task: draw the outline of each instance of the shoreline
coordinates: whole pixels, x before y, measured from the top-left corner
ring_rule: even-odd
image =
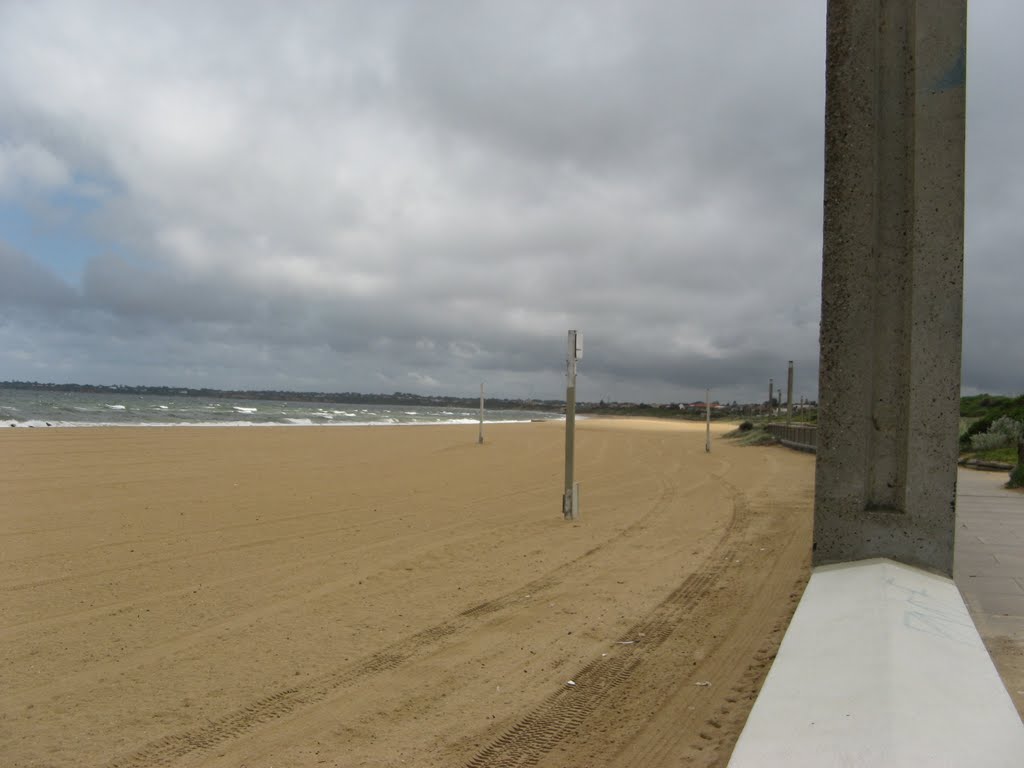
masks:
[[[139,428],[164,429],[184,427],[189,428],[204,428],[217,427],[242,429],[280,427],[284,428],[355,427],[428,426],[456,426],[479,425],[479,420],[466,419],[462,420],[389,422],[382,421],[348,422],[334,422],[330,421],[301,423],[263,422],[217,422],[117,423],[105,422],[89,423],[59,422],[38,424],[36,421],[19,423],[6,423],[7,428],[26,429],[96,429]],[[564,417],[548,419],[506,419],[484,420],[483,424],[519,424],[536,423],[549,421],[564,422]],[[584,420],[581,416],[577,420]]]
[[[479,425],[479,419],[466,418],[432,421],[373,421],[351,422],[305,420],[301,423],[229,421],[217,422],[149,422],[127,423],[101,422],[41,422],[34,420],[19,423],[7,422],[0,424],[0,434],[4,427],[20,429],[107,429],[130,428],[164,429],[181,427],[194,428],[210,428],[215,427],[244,429],[254,427],[262,428],[279,427],[289,428],[326,427],[341,427],[464,426]],[[705,431],[707,422],[698,420],[635,416],[576,414],[576,422],[589,422],[606,421],[622,423],[636,422],[652,426],[663,425],[670,429],[675,428],[685,431]],[[484,425],[526,424],[551,422],[565,424],[565,415],[558,415],[548,418],[502,419],[484,419]],[[723,432],[730,428],[734,428],[738,421],[730,420],[711,421],[712,432]]]

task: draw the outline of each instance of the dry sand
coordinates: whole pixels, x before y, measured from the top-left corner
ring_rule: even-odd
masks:
[[[577,425],[577,478],[582,483],[581,523],[566,523],[560,516],[564,428],[558,423],[489,426],[485,445],[476,445],[476,427],[60,429],[0,431],[3,626],[0,630],[0,761],[6,766],[580,766],[724,765],[808,577],[814,457],[780,448],[741,448],[719,439],[705,455],[703,425],[594,419]]]

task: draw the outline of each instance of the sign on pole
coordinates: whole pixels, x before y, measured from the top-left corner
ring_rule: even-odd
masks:
[[[787,425],[791,424],[792,420],[793,406],[793,395],[794,373],[794,363],[791,359],[788,363],[787,394]]]
[[[582,333],[571,329],[568,333],[567,360],[566,428],[565,453],[565,481],[563,499],[563,518],[574,521],[579,519],[579,484],[574,482],[574,433],[575,411],[575,394],[577,362],[582,356]]]
[[[479,424],[479,431],[478,444],[482,444],[484,440],[483,435],[484,413],[484,383],[481,381],[480,390],[480,401]]]
[[[711,420],[711,412],[710,389],[706,389],[706,442],[705,449],[707,453],[711,453],[711,436],[710,432]]]

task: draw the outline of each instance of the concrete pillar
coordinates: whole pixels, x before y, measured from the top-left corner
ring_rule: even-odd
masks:
[[[886,556],[948,575],[952,573],[962,317],[966,0],[880,0],[829,0],[827,27],[824,228],[819,423],[816,486],[814,564],[820,564]]]

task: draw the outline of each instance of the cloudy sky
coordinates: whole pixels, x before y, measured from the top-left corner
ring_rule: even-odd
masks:
[[[796,396],[816,396],[820,266],[825,1],[682,0],[270,2],[63,2],[0,0],[0,379],[340,391],[470,394],[485,380],[491,393],[514,397],[562,397],[566,329],[585,332],[578,397],[662,401],[698,398],[709,385],[722,400],[762,400],[770,377],[784,382],[787,359],[797,361]],[[1018,39],[1024,8],[1017,0],[982,0],[971,4],[968,75],[969,112],[964,391],[1023,392],[1024,101],[1019,97],[1024,55]]]

